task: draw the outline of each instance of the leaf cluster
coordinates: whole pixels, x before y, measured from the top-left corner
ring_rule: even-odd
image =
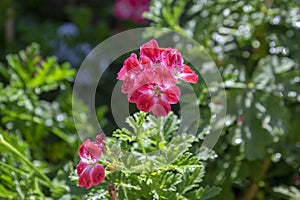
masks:
[[[219,193],[220,189],[216,187],[211,187],[202,183],[205,172],[203,164],[198,156],[189,151],[191,146],[198,141],[196,137],[192,135],[184,133],[177,133],[179,119],[171,112],[168,116],[160,118],[141,112],[127,118],[126,122],[131,126],[131,130],[123,128],[122,130],[118,129],[113,133],[113,137],[109,139],[106,148],[106,152],[100,162],[106,166],[106,180],[97,187],[94,192],[90,192],[91,199],[98,195],[103,199],[110,197],[109,192],[111,190],[105,191],[106,187],[110,188],[114,188],[119,199],[210,199]],[[103,194],[98,192],[103,190]]]

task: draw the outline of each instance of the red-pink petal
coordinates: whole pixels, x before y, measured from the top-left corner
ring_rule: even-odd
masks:
[[[145,112],[149,112],[151,108],[154,104],[154,100],[153,96],[147,94],[144,94],[140,95],[136,102],[137,106],[138,109]]]
[[[96,136],[96,141],[95,142],[99,147],[100,149],[101,147],[103,154],[105,151],[105,145],[104,138],[105,140],[105,136],[102,132],[102,134],[100,134]]]
[[[153,69],[149,70],[144,70],[140,75],[136,77],[135,82],[135,87],[138,88],[139,88],[150,83],[153,83],[155,81],[156,75],[153,71]]]
[[[145,56],[149,58],[153,62],[160,62],[161,60],[161,49],[160,49],[156,40],[153,39],[141,46],[140,50],[140,54],[141,56]]]
[[[88,189],[92,186],[92,182],[90,174],[91,168],[92,167],[88,165],[82,172],[80,176],[78,181],[78,185],[81,187],[86,187],[86,189]]]
[[[180,72],[179,77],[181,79],[185,81],[186,82],[193,83],[197,83],[198,81],[198,76],[189,66],[185,65],[184,65]]]
[[[126,73],[127,73],[134,69],[135,68],[140,67],[140,64],[137,58],[137,55],[133,53],[130,57],[125,60],[123,66],[120,71],[119,70],[118,77],[116,77],[120,80],[124,80],[125,78]]]
[[[102,165],[98,164],[94,164],[96,165],[86,165],[86,166],[82,171],[79,177],[78,184],[81,187],[86,187],[88,190],[91,186],[95,185],[94,186],[99,184],[104,181],[105,175],[105,170]]]
[[[143,65],[152,64],[152,63],[151,59],[146,56],[142,55],[140,57],[140,63]]]
[[[164,95],[166,95],[167,101],[168,103],[172,104],[176,104],[179,100],[180,93],[180,89],[177,86],[173,86],[164,91]]]
[[[102,148],[98,147],[100,146],[93,142],[89,142],[91,143],[87,143],[86,146],[86,154],[92,156],[90,157],[94,160],[98,160],[101,156],[103,153]]]
[[[143,94],[154,95],[154,87],[157,85],[153,83],[147,83],[149,84],[145,84],[141,86],[137,89],[139,92]]]
[[[113,12],[116,17],[122,20],[128,19],[132,19],[134,21],[138,23],[144,23],[146,20],[143,18],[142,13],[148,10],[149,8],[150,3],[149,0],[117,0],[114,7]]]
[[[86,162],[89,160],[90,161],[96,162],[101,156],[103,153],[103,147],[102,147],[98,145],[94,142],[91,142],[89,139],[87,140],[81,144],[78,154],[81,159]]]
[[[160,99],[156,102],[156,104],[152,106],[151,110],[155,116],[160,117],[168,115],[168,113],[169,113],[171,109],[170,105],[166,102]]]
[[[126,77],[122,84],[122,93],[126,93],[125,94],[130,92],[134,87],[135,80],[134,79],[130,77]]]
[[[167,48],[162,52],[162,62],[164,66],[167,66],[171,68],[175,68],[177,66],[182,66],[183,64],[183,59],[181,55],[177,49]]]
[[[92,168],[90,172],[91,179],[92,183],[92,185],[97,185],[104,181],[105,175],[105,170],[102,165],[98,164],[95,164]]]
[[[91,139],[88,139],[82,143],[79,149],[79,150],[78,154],[80,158],[86,158],[87,157],[85,149],[86,144],[92,141],[89,140]]]
[[[134,90],[134,91],[128,94],[128,101],[132,103],[136,103],[137,100],[142,93],[137,90]]]
[[[76,166],[77,174],[77,175],[81,175],[81,174],[86,167],[87,167],[87,163],[80,161],[78,165]]]
[[[169,69],[165,68],[158,67],[153,69],[154,74],[152,78],[152,82],[157,83],[155,84],[167,86],[174,85],[177,83],[177,79],[175,78],[173,74]]]

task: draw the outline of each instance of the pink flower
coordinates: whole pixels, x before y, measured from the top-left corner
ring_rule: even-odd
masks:
[[[92,186],[95,186],[99,184],[104,181],[105,175],[105,170],[102,165],[98,164],[88,164],[82,161],[80,161],[80,163],[76,166],[77,172],[78,176],[79,174],[79,178],[78,185],[81,187],[86,187],[86,189],[88,189]]]
[[[98,185],[99,183],[103,182],[105,175],[105,171],[102,165],[101,165],[97,163],[99,159],[103,154],[105,150],[104,135],[105,134],[101,134],[96,136],[96,141],[94,142],[90,141],[89,139],[82,143],[79,150],[78,154],[81,159],[80,163],[76,166],[78,177],[79,175],[79,179],[78,183],[80,187],[85,187],[88,189],[92,186],[94,185]]]
[[[177,80],[168,69],[160,68],[156,68],[151,71],[146,71],[142,73],[137,81],[139,85],[133,92],[128,95],[129,102],[136,103],[139,110],[146,112],[153,112],[157,117],[165,116],[169,113],[171,109],[170,104],[176,104],[179,100],[180,93],[180,89],[175,85]]]
[[[198,80],[198,75],[188,66],[184,64],[184,61],[180,53],[177,49],[169,48],[160,48],[156,40],[151,40],[140,47],[140,58],[138,59],[137,55],[133,54],[127,59],[125,61],[121,69],[118,74],[118,79],[123,81],[122,88],[122,92],[128,94],[128,100],[132,103],[136,103],[138,109],[145,112],[151,112],[159,117],[167,115],[170,112],[171,108],[170,104],[175,104],[179,101],[180,91],[176,84],[178,83],[178,79],[191,83],[196,83]]]
[[[114,15],[118,18],[122,20],[125,20],[130,19],[136,22],[137,23],[145,23],[146,21],[142,16],[143,12],[147,11],[149,8],[150,3],[149,0],[116,0],[115,7],[114,5],[113,11]]]

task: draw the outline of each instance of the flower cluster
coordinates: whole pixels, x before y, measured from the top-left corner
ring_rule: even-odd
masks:
[[[124,20],[130,19],[136,22],[137,23],[145,23],[146,20],[142,17],[143,12],[147,11],[149,8],[150,3],[149,0],[116,0],[115,7],[114,5],[113,11],[114,15],[119,19]]]
[[[170,104],[176,104],[179,100],[180,90],[176,85],[180,79],[181,80],[191,83],[196,83],[198,80],[198,76],[189,66],[185,65],[182,57],[179,51],[173,48],[160,48],[156,40],[152,40],[141,46],[139,60],[136,54],[132,54],[129,58],[125,60],[123,66],[119,72],[117,78],[123,81],[122,88],[122,92],[128,94],[128,100],[132,103],[136,103],[138,109],[145,112],[151,112],[158,117],[165,116],[170,112],[171,108]]]
[[[105,146],[104,139],[105,138],[104,134],[101,134],[96,136],[96,141],[94,142],[90,141],[89,139],[82,143],[79,150],[78,154],[81,160],[79,164],[76,167],[79,178],[78,185],[81,187],[86,187],[88,190],[91,186],[95,185],[94,186],[99,184],[104,181],[105,174],[105,170],[102,165],[98,163],[99,158],[102,156],[105,150]]]

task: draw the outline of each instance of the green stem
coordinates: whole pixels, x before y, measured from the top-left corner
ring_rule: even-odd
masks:
[[[0,144],[1,144],[5,147],[10,151],[12,152],[21,158],[28,166],[34,170],[36,174],[40,176],[48,185],[51,189],[53,187],[52,183],[49,178],[38,169],[34,165],[31,161],[30,161],[21,153],[14,147],[9,143],[5,141],[5,140],[1,134],[0,135]]]
[[[146,154],[146,151],[143,144],[141,139],[137,137],[137,140],[138,144],[140,147],[143,154]],[[139,136],[140,134],[141,129],[141,125],[140,125],[137,130],[137,131],[136,135]]]
[[[26,171],[21,170],[16,168],[1,161],[0,162],[0,168],[9,169],[11,171],[13,171],[18,174],[21,175],[28,177],[29,177],[30,173]],[[47,184],[44,180],[41,179],[38,179],[39,182],[45,186],[48,186],[48,182]]]
[[[143,145],[141,140],[139,139],[137,139],[137,141],[141,149],[143,154],[146,154],[146,151]]]
[[[21,170],[16,168],[1,161],[0,162],[0,168],[3,167],[5,169],[9,169],[10,171],[14,171],[16,173],[20,175],[28,176],[28,172]]]
[[[159,149],[159,145],[161,140],[164,141],[165,141],[163,134],[161,131],[161,117],[158,117],[157,122],[157,130],[156,141],[157,149]]]

